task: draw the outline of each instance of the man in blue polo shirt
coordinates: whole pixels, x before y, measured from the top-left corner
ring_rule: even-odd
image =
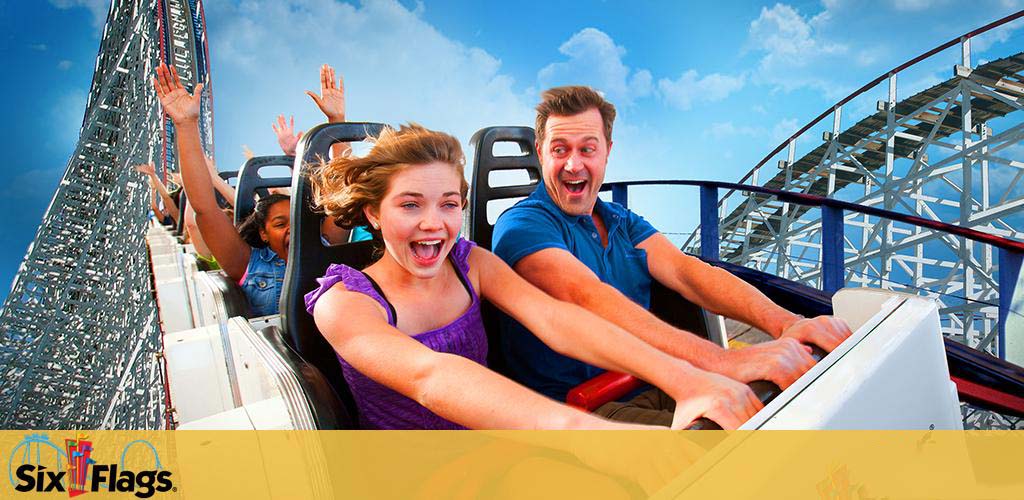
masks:
[[[611,135],[616,109],[595,91],[585,86],[551,88],[542,94],[542,102],[537,106],[536,143],[544,178],[533,194],[504,213],[498,220],[493,235],[493,251],[529,281],[558,299],[576,303],[667,353],[708,371],[716,372],[742,382],[768,379],[785,388],[814,364],[806,344],[816,344],[830,352],[852,333],[843,321],[829,316],[807,319],[779,307],[753,287],[725,271],[684,254],[641,217],[617,204],[598,199],[612,142]],[[506,317],[502,319],[502,349],[514,379],[552,398],[563,399],[570,388],[596,375],[600,370],[552,351],[518,323]],[[666,324],[647,311],[653,279],[706,309],[760,328],[778,340],[738,350],[727,350]],[[611,419],[666,425],[671,422],[673,401],[655,389],[624,403],[608,403],[596,412]]]

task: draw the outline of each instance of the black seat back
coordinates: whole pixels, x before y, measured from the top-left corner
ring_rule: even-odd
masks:
[[[375,242],[368,241],[331,246],[322,245],[320,228],[321,216],[313,211],[313,199],[312,186],[309,179],[310,167],[328,156],[331,145],[338,142],[354,142],[378,135],[385,125],[377,123],[331,123],[317,126],[306,132],[298,146],[291,187],[291,233],[287,268],[280,301],[280,314],[286,337],[298,354],[322,372],[349,410],[351,415],[355,415],[355,406],[343,378],[334,350],[317,329],[312,316],[305,309],[304,295],[317,287],[317,278],[322,277],[330,264],[341,263],[359,269],[366,267],[374,261]],[[348,426],[355,427],[357,422],[351,421]]]
[[[541,168],[534,144],[535,136],[532,127],[490,127],[479,130],[471,139],[471,144],[474,148],[472,185],[470,191],[470,238],[481,247],[490,250],[492,241],[493,226],[487,219],[487,206],[489,201],[529,196],[533,192],[541,178]],[[529,183],[518,185],[491,186],[491,172],[525,170],[529,177]],[[517,156],[495,156],[493,151],[496,143],[507,142],[518,145],[522,154]]]
[[[262,177],[259,172],[261,168],[272,166],[283,166],[292,167],[295,162],[295,156],[259,156],[248,159],[238,173],[238,182],[234,204],[234,222],[237,226],[250,215],[255,208],[257,194],[261,197],[266,197],[269,193],[267,188],[286,187],[291,185],[293,176],[271,177]]]
[[[493,225],[488,220],[487,208],[490,201],[529,196],[541,180],[541,168],[534,145],[535,137],[532,127],[512,127],[490,127],[479,130],[471,139],[471,144],[474,148],[472,182],[470,192],[470,237],[478,246],[490,250],[492,245]],[[488,366],[499,372],[506,373],[506,363],[499,347],[500,328],[499,324],[500,312],[486,300],[482,305],[482,316],[490,347],[488,355]],[[492,172],[525,170],[530,181],[525,184],[496,186],[492,184]],[[494,156],[494,145],[503,142],[513,143],[519,147],[520,155],[510,156]]]
[[[238,170],[233,171],[219,171],[218,173],[219,177],[230,185],[231,179],[236,179],[236,187],[237,185]],[[233,207],[234,200],[226,200],[220,192],[215,190],[218,206],[222,208],[229,207]]]
[[[185,216],[187,204],[187,197],[183,188],[180,192],[180,196],[178,202],[179,215],[174,234],[181,237],[185,237]]]

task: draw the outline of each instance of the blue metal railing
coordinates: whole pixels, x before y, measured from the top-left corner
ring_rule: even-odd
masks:
[[[822,213],[821,248],[821,289],[829,294],[833,294],[845,285],[845,266],[843,249],[844,217],[846,211],[869,215],[938,231],[990,245],[998,249],[999,277],[998,281],[999,291],[997,348],[1000,357],[1005,359],[1007,318],[1012,312],[1024,316],[1024,303],[1018,304],[1015,310],[1013,302],[1016,288],[1021,278],[1021,269],[1024,262],[1024,242],[1008,239],[960,226],[815,195],[782,191],[759,186],[713,181],[681,180],[656,180],[652,181],[626,181],[603,184],[601,191],[612,191],[613,201],[628,207],[628,187],[643,185],[666,185],[695,186],[700,188],[700,240],[701,258],[713,261],[720,260],[719,248],[720,242],[718,209],[719,203],[719,189],[765,194],[785,202],[820,208]]]

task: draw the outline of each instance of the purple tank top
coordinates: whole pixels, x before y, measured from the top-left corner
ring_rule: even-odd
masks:
[[[453,430],[465,428],[435,414],[415,401],[371,380],[338,356],[344,377],[353,395],[358,409],[360,426],[366,429],[430,429]],[[468,278],[469,265],[468,258],[474,243],[460,238],[450,252],[449,259],[453,264],[457,275],[470,295],[472,300],[468,309],[451,323],[439,328],[410,336],[434,351],[463,356],[485,366],[488,347],[486,333],[481,319],[479,298]],[[366,294],[382,305],[387,312],[389,325],[397,325],[396,313],[379,288],[367,275],[346,265],[332,264],[328,268],[324,277],[318,279],[320,287],[304,296],[307,310],[311,315],[317,300],[338,282],[342,282],[348,290]]]

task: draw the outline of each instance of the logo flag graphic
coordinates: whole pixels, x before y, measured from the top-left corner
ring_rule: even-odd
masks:
[[[96,462],[91,458],[92,446],[92,442],[84,440],[89,436],[80,434],[74,439],[65,439],[66,450],[69,462],[67,476],[69,480],[68,490],[70,498],[87,492],[86,486],[86,482],[90,465]]]

